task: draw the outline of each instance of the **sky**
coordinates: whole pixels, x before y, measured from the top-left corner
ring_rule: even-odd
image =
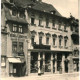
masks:
[[[41,1],[45,2],[49,4],[52,4],[58,11],[62,16],[66,17],[70,17],[70,12],[72,15],[73,16],[76,18],[78,18],[78,0],[43,0]]]

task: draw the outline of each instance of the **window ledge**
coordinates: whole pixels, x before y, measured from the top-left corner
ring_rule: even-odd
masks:
[[[50,28],[51,27],[46,26],[46,28]]]
[[[53,29],[58,30],[54,27],[51,28]]]
[[[53,48],[57,48],[57,46],[53,45]]]
[[[68,47],[66,46],[63,48],[68,49]]]
[[[42,25],[37,25],[40,27],[45,27]]]
[[[60,31],[62,31],[62,29],[57,29]]]
[[[63,46],[59,46],[59,48],[63,48]]]
[[[64,32],[69,32],[66,30],[64,30]]]

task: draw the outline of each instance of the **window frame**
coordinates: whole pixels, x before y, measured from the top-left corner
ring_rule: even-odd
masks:
[[[11,31],[16,32],[18,31],[18,25],[14,24],[13,25],[13,30]],[[15,31],[15,29],[16,29],[16,30]]]
[[[23,33],[23,26],[21,25],[18,26],[18,31],[19,33]]]
[[[12,44],[12,51],[13,53],[17,53],[17,41],[13,41]],[[16,50],[13,50],[15,46],[16,46]]]

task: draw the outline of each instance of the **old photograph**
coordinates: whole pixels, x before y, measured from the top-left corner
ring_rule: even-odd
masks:
[[[1,0],[1,72],[1,80],[79,80],[79,13],[78,4],[79,4],[78,0]]]

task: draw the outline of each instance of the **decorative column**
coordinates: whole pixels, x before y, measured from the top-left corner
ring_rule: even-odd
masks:
[[[64,63],[65,57],[64,53],[62,56],[62,73],[66,72],[65,71],[65,64]]]
[[[55,73],[57,73],[57,54],[55,54]]]
[[[45,73],[45,53],[43,51],[43,61],[44,71]]]
[[[38,54],[38,73],[40,73],[40,51]]]
[[[53,54],[51,52],[51,73],[53,73]]]

